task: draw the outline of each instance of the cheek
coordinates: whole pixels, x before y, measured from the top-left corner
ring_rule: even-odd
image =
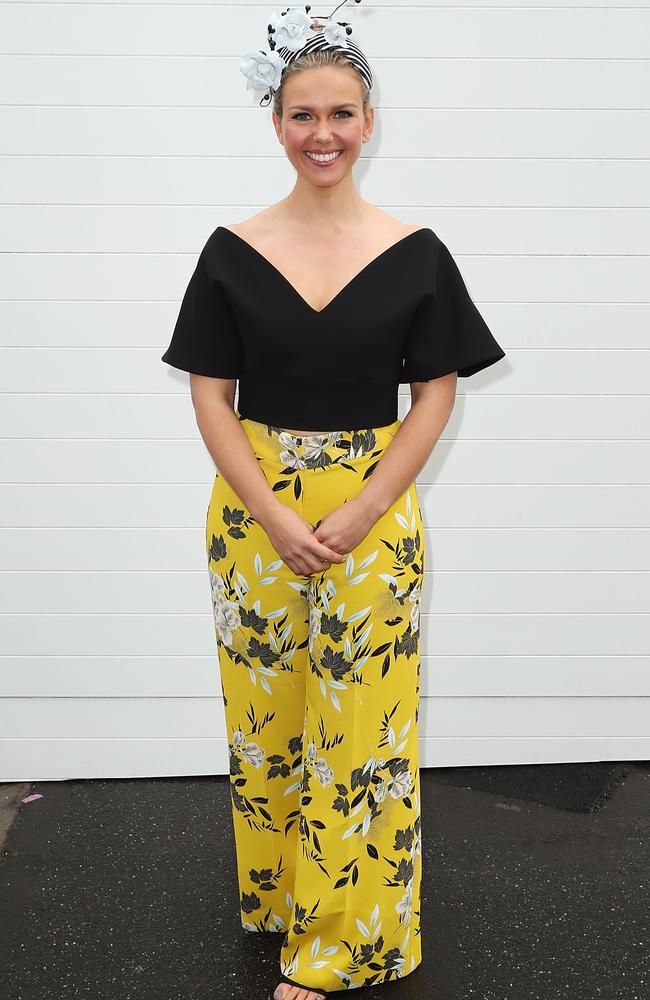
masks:
[[[299,131],[290,129],[285,129],[285,142],[290,149],[298,149],[302,147],[305,136],[300,133]]]
[[[286,152],[297,156],[301,154],[304,148],[310,148],[311,136],[307,129],[299,127],[292,127],[292,123],[288,122],[284,129],[284,139]],[[332,133],[343,148],[356,149],[362,145],[362,125],[340,122],[338,126],[333,127]]]

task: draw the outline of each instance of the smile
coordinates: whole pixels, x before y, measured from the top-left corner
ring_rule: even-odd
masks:
[[[319,163],[327,163],[332,161],[339,157],[343,151],[339,150],[331,153],[316,153],[305,150],[305,154],[313,161]]]

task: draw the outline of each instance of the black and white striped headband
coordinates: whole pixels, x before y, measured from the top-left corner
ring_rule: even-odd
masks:
[[[373,86],[373,76],[369,63],[361,50],[349,37],[353,30],[349,23],[332,20],[336,12],[349,1],[343,0],[330,15],[319,17],[310,15],[311,6],[288,8],[279,15],[274,11],[267,29],[267,37],[270,53],[263,50],[245,53],[239,69],[247,79],[247,88],[265,91],[259,106],[266,106],[271,102],[273,94],[279,89],[284,71],[289,64],[306,53],[325,49],[342,52],[351,63],[356,67],[369,89]]]

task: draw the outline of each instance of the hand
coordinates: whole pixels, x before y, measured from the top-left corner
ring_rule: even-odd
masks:
[[[340,552],[325,544],[316,536],[313,526],[297,512],[280,501],[270,515],[265,519],[264,528],[274,547],[284,562],[298,575],[309,575],[314,572],[321,572],[330,566],[332,561],[343,562],[346,558]]]
[[[314,532],[314,537],[321,542],[335,550],[344,553],[348,553],[360,543],[370,530],[377,518],[358,496],[333,509],[323,518]]]

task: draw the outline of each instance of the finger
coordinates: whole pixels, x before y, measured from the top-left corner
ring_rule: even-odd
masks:
[[[331,561],[341,562],[345,560],[345,556],[323,543],[319,543],[319,547],[313,551],[318,556],[322,556]]]
[[[331,563],[327,561],[321,561],[319,560],[317,565],[312,567],[311,572],[315,573],[319,573],[331,568]]]
[[[304,559],[302,564],[303,568],[301,571],[302,575],[311,575],[314,573],[320,572],[326,568],[326,564],[321,562],[316,565],[313,564],[313,561],[306,559]]]

